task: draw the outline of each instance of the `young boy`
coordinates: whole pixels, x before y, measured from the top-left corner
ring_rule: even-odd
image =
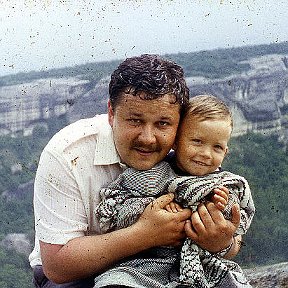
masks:
[[[158,196],[167,193],[174,193],[174,201],[165,207],[167,211],[177,213],[183,208],[191,208],[194,213],[201,202],[212,201],[218,209],[222,210],[225,218],[229,219],[232,206],[236,203],[240,204],[241,221],[235,236],[245,234],[251,223],[255,210],[248,183],[243,177],[221,170],[221,165],[228,150],[228,144],[233,127],[232,116],[228,107],[216,97],[208,95],[201,95],[192,98],[178,130],[174,147],[175,153],[170,154],[167,159],[171,166],[166,162],[162,162],[146,172],[128,168],[109,186],[101,192],[103,201],[98,206],[95,212],[100,222],[102,231],[105,232],[126,227],[135,222],[148,204]],[[177,250],[169,248],[159,248],[157,252],[150,253],[151,257],[148,271],[146,266],[147,261],[142,263],[140,257],[119,264],[115,271],[130,267],[138,267],[136,272],[147,274],[147,278],[157,278],[158,284],[147,280],[149,287],[153,287],[152,282],[159,288],[159,283],[164,287],[174,287],[172,283],[180,283],[189,287],[250,287],[240,268],[236,263],[220,258],[227,254],[234,243],[219,253],[214,254],[200,248],[188,237],[193,234],[192,221],[187,221],[185,229],[187,237],[181,249],[180,270],[180,276],[175,273],[177,258]],[[110,269],[108,278],[113,276],[113,269]],[[105,282],[105,273],[99,280]],[[131,279],[127,283],[133,282],[135,280]]]

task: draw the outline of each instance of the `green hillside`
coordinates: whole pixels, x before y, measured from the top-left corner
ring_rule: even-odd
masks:
[[[233,138],[231,142],[230,152],[223,167],[235,173],[245,176],[250,184],[256,207],[257,212],[249,232],[244,239],[245,244],[241,252],[237,257],[237,261],[243,266],[249,267],[255,265],[261,265],[275,263],[283,261],[288,261],[288,231],[286,219],[288,219],[288,205],[286,200],[288,179],[288,157],[283,145],[278,142],[276,137],[270,137],[253,134],[249,134],[244,136]],[[27,233],[32,240],[33,236],[32,191],[27,191],[27,193],[20,198],[15,198],[8,201],[0,197],[0,225],[1,237],[8,233]],[[14,253],[18,257],[11,258],[11,253],[0,249],[0,287],[17,287],[15,286],[3,286],[5,281],[20,271],[24,275],[31,274],[27,260],[24,256],[18,255]],[[33,136],[26,138],[13,139],[16,144],[12,144],[13,140],[9,142],[1,142],[2,150],[9,151],[10,159],[21,162],[24,166],[28,166],[31,161],[31,151],[34,155],[38,155],[42,147],[38,146],[33,152],[27,145],[29,141],[33,142]],[[34,173],[28,169],[24,169],[16,175],[8,175],[0,180],[0,187],[7,187],[8,182],[10,187],[17,186],[21,180],[33,179]],[[42,143],[43,147],[48,138],[44,137]],[[0,161],[2,168],[5,164],[3,158]],[[20,156],[19,151],[23,151],[25,156]],[[12,150],[13,145],[19,149]],[[25,277],[22,279],[29,279],[29,277]],[[21,287],[30,287],[25,285]],[[4,143],[7,143],[6,148]]]
[[[287,226],[288,212],[287,194],[288,180],[288,162],[287,151],[283,144],[279,143],[276,136],[269,137],[255,134],[250,134],[232,139],[231,146],[231,152],[223,167],[245,177],[249,182],[256,208],[256,214],[245,240],[245,244],[238,258],[243,265],[258,265],[275,263],[288,260],[288,230]]]

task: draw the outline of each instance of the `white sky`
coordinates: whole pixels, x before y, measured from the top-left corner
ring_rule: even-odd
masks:
[[[86,0],[56,0],[0,0],[0,76],[34,70],[43,70],[80,64],[124,58],[145,53],[155,53],[160,54],[206,50],[235,47],[247,45],[276,43],[288,40],[287,0],[196,0],[147,0],[116,0],[110,1]]]

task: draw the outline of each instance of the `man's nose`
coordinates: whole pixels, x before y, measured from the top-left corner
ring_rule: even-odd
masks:
[[[142,127],[139,137],[139,141],[146,144],[152,144],[156,142],[156,138],[155,129],[149,125],[145,125],[147,126]]]

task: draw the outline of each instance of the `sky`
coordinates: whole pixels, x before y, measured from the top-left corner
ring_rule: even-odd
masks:
[[[288,40],[287,0],[272,1],[268,0],[181,0],[101,0],[65,0],[0,0],[0,76],[21,72],[40,71],[83,64],[87,63],[123,59],[144,53],[165,54],[183,52],[192,52],[222,48],[240,47],[248,45],[278,43]]]

